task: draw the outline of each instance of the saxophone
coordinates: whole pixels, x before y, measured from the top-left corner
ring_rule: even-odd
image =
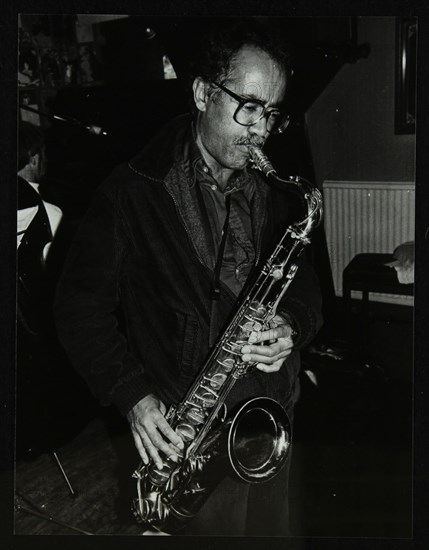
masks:
[[[286,461],[291,441],[291,427],[288,416],[278,402],[266,397],[253,398],[244,404],[232,418],[225,419],[225,400],[235,383],[254,369],[256,364],[242,362],[240,351],[252,332],[265,330],[270,327],[278,305],[297,272],[296,260],[303,249],[310,241],[309,236],[321,221],[323,206],[321,193],[306,180],[291,176],[287,181],[279,178],[273,166],[261,149],[251,146],[249,149],[253,166],[275,183],[288,186],[298,193],[306,210],[305,218],[288,227],[247,294],[241,301],[237,311],[223,334],[218,340],[201,370],[181,402],[170,407],[165,418],[186,444],[177,463],[164,457],[162,468],[157,468],[152,460],[146,465],[142,463],[132,476],[137,479],[137,497],[133,501],[133,511],[137,520],[152,529],[174,534],[194,517],[217,485],[231,468],[242,480],[252,483],[267,481],[277,474]]]

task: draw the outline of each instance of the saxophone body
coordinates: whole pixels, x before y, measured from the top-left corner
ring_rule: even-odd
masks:
[[[220,481],[231,470],[243,480],[252,483],[267,481],[275,476],[286,462],[291,441],[291,426],[286,412],[276,401],[265,397],[257,397],[247,402],[230,418],[225,418],[225,401],[232,388],[255,368],[255,364],[242,362],[240,351],[252,333],[270,328],[278,305],[292,281],[297,270],[296,262],[302,250],[310,241],[309,237],[321,220],[323,208],[321,193],[308,182],[298,177],[283,180],[278,177],[271,163],[259,148],[249,147],[252,163],[269,178],[299,193],[306,213],[302,220],[288,227],[240,304],[232,320],[217,342],[195,380],[180,403],[171,406],[166,416],[167,421],[186,444],[178,463],[164,457],[161,470],[152,461],[147,465],[142,463],[133,475],[137,480],[137,497],[133,502],[133,511],[136,519],[152,529],[175,533],[194,517]]]

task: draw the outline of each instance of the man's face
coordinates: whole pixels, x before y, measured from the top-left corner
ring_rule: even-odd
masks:
[[[46,173],[46,151],[44,146],[36,156],[36,160],[34,181],[39,182],[43,177]]]
[[[238,106],[238,101],[219,89],[217,94],[208,98],[205,103],[197,106],[200,111],[198,125],[198,131],[201,142],[212,163],[220,169],[244,169],[249,159],[248,144],[263,146],[268,136],[265,116],[252,126],[243,126],[234,121],[234,114]],[[286,88],[286,81],[284,72],[266,53],[258,49],[245,46],[238,53],[228,80],[223,82],[224,86],[241,97],[262,100],[267,107],[278,107],[283,99]]]

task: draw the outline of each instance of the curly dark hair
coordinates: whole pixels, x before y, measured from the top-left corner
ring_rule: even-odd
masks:
[[[190,89],[195,78],[200,77],[207,82],[215,81],[223,83],[233,69],[236,56],[243,46],[250,46],[260,49],[266,53],[283,68],[287,81],[291,73],[291,60],[287,45],[282,39],[276,28],[268,22],[253,19],[235,20],[230,21],[226,20],[219,21],[203,34],[195,48],[194,56],[190,63],[189,78]]]

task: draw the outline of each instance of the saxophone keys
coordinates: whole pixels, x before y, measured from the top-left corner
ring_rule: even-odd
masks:
[[[198,493],[203,493],[207,491],[206,487],[201,487],[198,485],[195,486],[189,489],[186,489],[184,492],[185,495],[194,495]]]
[[[216,403],[218,396],[211,390],[207,388],[203,388],[208,390],[209,391],[202,392],[201,395],[198,395],[205,407],[209,408],[213,407]]]
[[[257,332],[261,330],[263,326],[263,324],[259,321],[250,318],[250,320],[246,321],[243,325],[239,325],[243,332],[247,334],[248,335],[252,332]]]
[[[196,432],[194,428],[189,424],[182,422],[177,425],[175,430],[178,435],[185,441],[187,442],[191,441],[195,438],[196,434]]]
[[[267,312],[267,307],[257,301],[254,301],[250,303],[249,308],[253,313],[253,317],[257,320],[263,321]]]
[[[225,372],[228,373],[234,368],[235,364],[235,359],[231,357],[227,358],[223,359],[225,360],[217,360],[217,363],[223,367]]]
[[[240,351],[243,344],[239,346],[234,342],[230,342],[221,348],[225,351],[230,354],[234,355],[239,356],[241,355],[241,351]]]
[[[242,362],[243,363],[238,363],[235,370],[232,375],[234,379],[239,379],[243,377],[248,373],[250,364]]]
[[[293,279],[298,269],[298,265],[296,264],[292,264],[290,267],[287,277],[289,279]]]
[[[276,265],[271,268],[271,272],[270,273],[271,277],[275,279],[276,280],[281,280],[283,277],[284,273],[283,266],[279,265]]]
[[[223,384],[225,381],[227,377],[227,375],[223,373],[216,373],[209,379],[209,383],[211,387],[211,388],[216,390],[220,388]]]
[[[194,407],[193,407],[188,410],[186,414],[186,415],[188,419],[197,423],[197,424],[201,424],[204,422],[205,418],[204,410],[200,408]]]

